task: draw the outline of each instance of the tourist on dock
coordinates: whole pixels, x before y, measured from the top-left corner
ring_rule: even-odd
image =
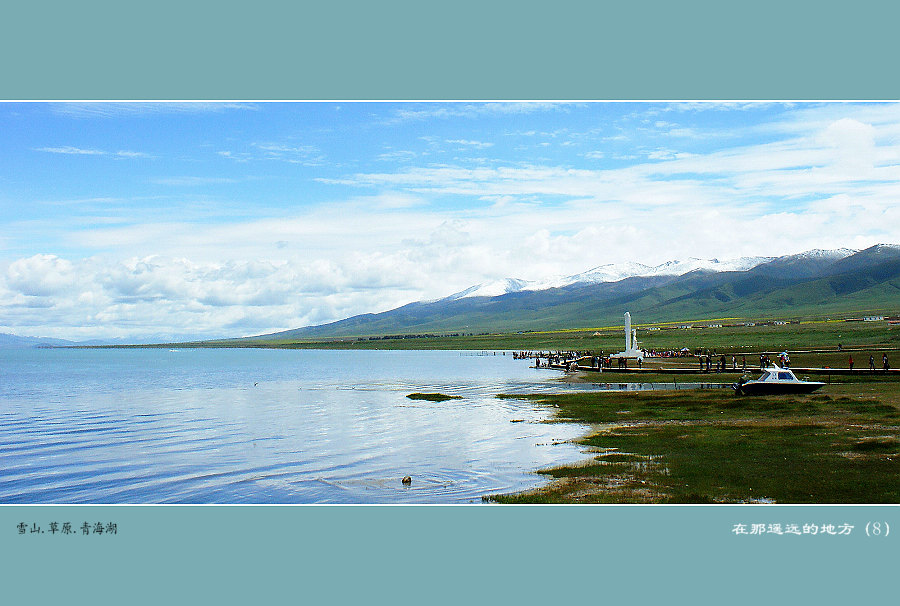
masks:
[[[742,355],[742,371],[746,371],[746,355]]]
[[[727,359],[725,355],[723,354],[720,359],[721,371],[721,372],[725,372],[726,371]]]
[[[732,370],[735,371],[736,371],[736,357],[734,356],[732,356]]]
[[[869,369],[872,371],[876,370],[875,369],[874,356],[870,355],[869,365]]]
[[[888,357],[886,353],[883,353],[882,360],[883,364],[883,368],[884,372],[889,370],[889,366]]]
[[[853,370],[854,362],[852,355],[852,354],[849,356],[848,363],[850,371],[852,371]]]

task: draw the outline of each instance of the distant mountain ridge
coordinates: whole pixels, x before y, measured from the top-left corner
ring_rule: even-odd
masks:
[[[96,339],[77,341],[46,337],[20,336],[7,333],[0,333],[0,348],[7,348],[64,347],[105,346],[135,344],[135,341],[122,338]],[[157,343],[163,341],[172,341],[172,339],[162,339],[144,338],[139,342],[144,344]],[[180,339],[186,341],[191,339]]]
[[[743,257],[727,260],[690,258],[686,260],[671,260],[656,266],[650,266],[634,262],[602,265],[575,275],[535,281],[507,278],[478,284],[439,300],[454,300],[468,297],[487,296],[491,297],[527,290],[533,291],[564,287],[575,284],[590,284],[616,282],[630,277],[679,276],[694,271],[699,271],[716,273],[731,271],[746,271],[761,265],[778,260],[800,263],[804,260],[815,259],[826,261],[836,261],[854,254],[859,251],[845,248],[830,250],[817,249],[798,254],[781,257]]]
[[[669,262],[655,267],[633,264],[600,267],[559,280],[560,285],[537,289],[538,283],[509,279],[475,286],[440,300],[411,303],[383,313],[364,314],[319,326],[312,326],[261,336],[254,339],[331,338],[402,334],[431,334],[497,332],[594,327],[621,323],[622,313],[629,310],[637,322],[655,322],[716,317],[791,317],[852,312],[871,309],[890,310],[900,315],[900,245],[880,244],[858,252],[847,249],[809,251],[780,257],[750,257],[727,262],[695,260]]]
[[[4,333],[0,333],[0,347],[8,348],[37,347],[45,346],[45,347],[74,345],[74,343],[66,340],[42,337],[36,337],[20,336]]]

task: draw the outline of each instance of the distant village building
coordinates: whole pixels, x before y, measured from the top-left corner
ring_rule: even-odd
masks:
[[[863,316],[863,321],[869,322],[876,321],[882,321],[885,319],[884,316],[865,316],[864,318]]]

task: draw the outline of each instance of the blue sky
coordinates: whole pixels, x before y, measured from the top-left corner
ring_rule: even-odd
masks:
[[[887,103],[228,103],[0,103],[0,332],[66,338],[121,338],[139,340],[249,335],[319,323],[447,295],[477,283],[507,277],[535,280],[577,273],[603,264],[630,261],[657,264],[671,259],[782,255],[817,248],[863,248],[879,242],[900,243],[900,105]]]

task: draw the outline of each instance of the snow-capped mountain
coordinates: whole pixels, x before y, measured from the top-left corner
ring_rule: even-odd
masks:
[[[830,250],[816,249],[789,256],[791,257],[801,259],[822,259],[837,260],[845,258],[860,251],[846,248],[839,248]],[[877,245],[882,246],[897,248],[897,245]]]
[[[470,297],[491,297],[524,290],[529,290],[529,282],[522,280],[509,278],[482,283],[468,288],[445,298],[445,300],[452,300]]]
[[[536,291],[563,287],[575,284],[593,284],[619,281],[632,277],[680,276],[693,271],[700,271],[712,273],[734,271],[747,271],[764,264],[778,262],[782,263],[811,260],[837,261],[852,255],[858,251],[845,248],[830,250],[817,249],[798,254],[779,257],[769,257],[755,256],[726,260],[690,258],[683,260],[671,260],[656,266],[650,266],[635,262],[602,265],[578,274],[534,281],[508,278],[481,283],[441,299],[447,301],[471,297],[493,297],[521,291]]]

